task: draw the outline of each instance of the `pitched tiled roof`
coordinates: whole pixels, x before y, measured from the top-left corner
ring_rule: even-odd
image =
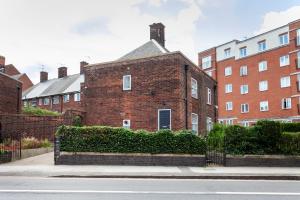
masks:
[[[80,90],[80,83],[85,81],[84,80],[84,75],[82,74],[74,74],[76,75],[65,76],[67,77],[53,79],[43,82],[41,82],[35,85],[28,89],[28,90],[24,91],[22,95],[23,99],[30,99],[40,97],[50,96],[62,94],[75,92],[79,92]]]
[[[152,39],[146,43],[132,51],[122,57],[118,59],[118,61],[129,60],[141,58],[155,56],[161,55],[169,52],[166,48],[162,47],[158,42]]]

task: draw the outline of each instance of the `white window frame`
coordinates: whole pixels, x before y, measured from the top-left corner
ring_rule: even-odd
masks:
[[[50,98],[46,97],[44,98],[43,99],[43,105],[49,105],[50,103]]]
[[[232,111],[233,109],[233,102],[232,101],[230,102],[226,102],[226,111]]]
[[[280,45],[284,45],[289,44],[289,34],[287,33],[283,33],[285,34],[280,34],[279,37],[279,43]]]
[[[122,127],[126,129],[130,129],[131,125],[131,121],[128,119],[124,119],[123,122],[123,126]],[[126,124],[127,121],[127,126]]]
[[[211,105],[212,99],[211,89],[207,87],[207,104]]]
[[[268,101],[261,101],[260,104],[260,111],[263,112],[269,111]]]
[[[240,88],[240,93],[243,94],[248,94],[249,90],[249,86],[247,85],[241,85]]]
[[[224,58],[229,58],[231,55],[231,48],[228,48],[224,50]]]
[[[247,76],[248,74],[248,69],[247,71],[248,67],[245,65],[243,66],[241,66],[240,69],[240,76]]]
[[[300,44],[300,29],[298,29],[297,32],[297,40],[296,43],[297,41],[297,46],[299,46]]]
[[[285,66],[290,65],[290,61],[288,53],[287,55],[280,56],[279,61],[280,59],[280,67],[281,67]]]
[[[249,127],[250,125],[249,121],[242,121],[241,123],[243,127]]]
[[[198,123],[198,114],[194,113],[193,114],[192,112],[191,117],[192,131],[197,134],[198,134],[199,130],[198,125],[199,121]]]
[[[267,91],[268,89],[268,81],[266,80],[262,81],[260,81],[259,84],[259,91]]]
[[[74,93],[74,101],[76,102],[80,102],[81,100],[81,95],[79,91],[78,93]]]
[[[212,56],[211,55],[209,56],[203,57],[202,60],[202,69],[207,69],[212,67]]]
[[[209,132],[212,130],[213,126],[212,118],[210,117],[206,117],[206,131]]]
[[[241,104],[241,113],[249,113],[250,108],[249,110],[249,104],[247,103],[243,103],[245,104]],[[248,109],[246,112],[245,109],[242,108],[246,108],[246,104]]]
[[[282,109],[285,110],[293,108],[292,107],[292,105],[291,98],[283,98],[282,101]],[[285,101],[287,106],[288,107],[284,107]]]
[[[268,69],[267,62],[266,60],[259,62],[258,66],[259,70],[259,72],[266,71]]]
[[[126,91],[131,90],[131,75],[124,75],[123,78],[123,91]],[[129,78],[128,81],[129,81],[128,84],[129,84],[127,88],[126,83],[127,78]]]
[[[157,114],[158,118],[158,130],[160,130],[160,111],[169,110],[170,112],[170,129],[165,129],[168,130],[172,130],[172,110],[170,109],[158,109],[158,116]],[[166,130],[164,129],[163,129],[161,130]]]
[[[226,84],[225,87],[225,93],[232,93],[233,89],[233,88],[232,84]]]
[[[41,98],[39,98],[39,104],[38,102],[39,106],[43,105],[43,99]]]
[[[247,55],[247,47],[241,47],[239,50],[240,59],[241,58],[248,56]]]
[[[226,119],[225,121],[225,125],[233,125],[233,119]]]
[[[59,96],[53,96],[52,100],[52,104],[55,105],[59,104],[60,103],[60,99]]]
[[[291,86],[290,76],[284,76],[286,77],[282,77],[281,76],[280,83],[281,88],[286,88]]]
[[[267,40],[263,40],[263,41],[258,42],[258,51],[261,52],[266,51],[267,50],[266,41]]]
[[[196,99],[198,99],[198,84],[196,79],[192,78],[191,79],[191,96]]]
[[[70,101],[70,95],[68,94],[64,94],[63,97],[63,102],[66,103]],[[66,99],[66,97],[67,97],[67,98]]]
[[[232,67],[230,66],[226,67],[225,66],[224,72],[225,76],[228,76],[232,75]]]

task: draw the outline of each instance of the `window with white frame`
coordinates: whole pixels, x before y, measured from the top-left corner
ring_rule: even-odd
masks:
[[[43,105],[43,99],[41,98],[39,98],[39,105]]]
[[[52,102],[54,104],[59,104],[60,100],[59,102],[59,96],[54,96]]]
[[[290,87],[290,76],[285,76],[287,77],[282,77],[280,81],[281,87],[281,88]]]
[[[130,129],[130,120],[129,119],[125,119],[124,121],[123,119],[123,128],[128,129]]]
[[[232,84],[226,84],[225,87],[225,93],[231,93],[232,91]]]
[[[267,69],[267,61],[263,61],[259,62],[259,72],[266,71]]]
[[[193,78],[191,78],[191,96],[194,98],[198,98],[198,89],[197,80],[196,80]]]
[[[283,34],[279,35],[279,41],[280,45],[284,45],[289,43],[289,40],[288,33]]]
[[[225,122],[226,125],[233,125],[233,119],[226,119]]]
[[[211,56],[207,56],[207,57],[202,58],[202,69],[206,69],[212,67],[211,62],[212,61]]]
[[[123,90],[131,90],[131,75],[124,75],[123,78]]]
[[[247,94],[248,92],[248,85],[242,85],[241,84],[240,89],[241,94]]]
[[[43,104],[45,105],[49,105],[50,103],[50,98],[47,97],[43,99]]]
[[[291,98],[283,98],[282,101],[282,109],[291,109],[291,105],[292,107],[291,102]]]
[[[231,55],[231,48],[228,48],[224,50],[224,58],[229,58]]]
[[[211,89],[209,88],[207,88],[207,104],[211,105],[212,96],[211,91]]]
[[[281,56],[280,59],[280,67],[285,66],[290,64],[289,55],[283,55],[285,56]]]
[[[258,51],[260,51],[261,52],[266,50],[267,49],[266,45],[266,41],[265,40],[263,41],[258,42]]]
[[[74,93],[74,101],[76,102],[80,101],[81,98],[80,93]]]
[[[232,68],[233,67],[229,66],[225,68],[225,76],[229,76],[232,75]]]
[[[31,106],[34,107],[38,106],[37,105],[37,100],[35,99],[34,98],[31,102]]]
[[[233,102],[226,102],[226,110],[229,111],[233,110]]]
[[[268,81],[264,80],[266,81],[260,81],[259,84],[259,91],[264,91],[268,90]]]
[[[243,127],[249,127],[250,125],[251,124],[247,121],[242,121],[241,123]]]
[[[262,111],[268,111],[269,110],[268,105],[268,101],[261,101],[260,104],[260,111],[264,112]]]
[[[247,48],[245,47],[243,47],[239,49],[240,57],[241,58],[248,56],[247,55]]]
[[[297,32],[297,44],[299,47],[300,43],[300,29],[298,29]]]
[[[249,111],[249,104],[241,104],[241,113],[248,113]]]
[[[210,132],[212,130],[213,126],[212,119],[209,117],[207,117],[206,122],[207,128],[207,132]]]
[[[240,76],[246,76],[247,74],[247,66],[241,66],[240,69]]]
[[[194,133],[198,133],[198,115],[194,113],[192,113],[192,130]]]
[[[300,50],[297,54],[297,60],[296,64],[298,69],[300,68]]]
[[[63,97],[63,99],[64,103],[69,102],[70,98],[70,95],[69,94],[65,94]]]

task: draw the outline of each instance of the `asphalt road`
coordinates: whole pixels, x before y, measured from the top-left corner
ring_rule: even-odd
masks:
[[[101,179],[97,178],[93,179],[89,178],[46,178],[24,177],[2,177],[0,179],[0,200],[56,200],[97,200],[101,199],[120,200],[135,199],[142,200],[158,200],[165,199],[180,200],[184,199],[189,200],[199,199],[216,200],[220,199],[225,200],[247,200],[251,199],[260,200],[300,200],[300,181],[269,181],[237,180],[193,180],[159,179]]]

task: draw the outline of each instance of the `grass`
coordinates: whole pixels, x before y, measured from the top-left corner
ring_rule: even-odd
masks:
[[[30,106],[26,107],[24,107],[22,111],[24,115],[25,114],[27,115],[42,116],[59,116],[60,114],[60,113],[44,109],[34,107]]]

